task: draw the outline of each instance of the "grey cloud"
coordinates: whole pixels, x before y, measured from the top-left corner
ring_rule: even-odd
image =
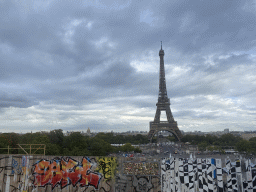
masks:
[[[242,73],[250,71],[250,77],[254,76],[254,58],[246,52],[255,47],[255,38],[256,16],[252,10],[248,8],[252,2],[232,1],[163,1],[159,2],[135,1],[130,1],[98,3],[79,1],[67,1],[53,1],[49,4],[35,8],[36,2],[32,1],[24,1],[20,4],[10,1],[1,1],[0,6],[0,22],[4,25],[0,25],[0,87],[3,93],[1,107],[5,108],[9,107],[26,108],[34,105],[41,109],[48,110],[58,106],[74,108],[74,110],[81,110],[89,104],[108,104],[113,106],[125,104],[139,108],[147,107],[154,114],[158,91],[158,70],[138,71],[130,65],[133,59],[142,62],[142,58],[151,57],[147,52],[154,51],[152,62],[156,59],[156,65],[159,65],[158,51],[162,40],[165,54],[167,89],[174,110],[180,118],[184,117],[199,119],[216,119],[216,115],[211,113],[199,114],[193,113],[193,109],[201,109],[206,106],[213,108],[212,103],[204,100],[203,96],[210,95],[221,98],[233,97],[244,98],[254,97],[253,79],[246,79]],[[188,106],[180,104],[187,100],[188,95],[195,97]],[[242,104],[237,107],[252,111],[255,109]],[[181,76],[175,70],[178,66],[185,71]],[[65,113],[59,115],[59,119],[66,119],[69,115]],[[96,122],[91,121],[88,125],[93,126]],[[236,70],[241,66],[241,73]],[[109,129],[111,125],[103,125]],[[91,27],[86,26],[91,21]],[[119,126],[128,127],[128,125],[119,125]],[[76,21],[81,24],[71,23]],[[105,40],[99,43],[101,39]],[[76,125],[72,127],[80,127]]]
[[[34,100],[36,99],[29,98],[23,95],[20,95],[13,93],[12,94],[3,92],[0,95],[0,108],[16,107],[21,108],[27,108],[32,106],[38,104],[38,101]]]

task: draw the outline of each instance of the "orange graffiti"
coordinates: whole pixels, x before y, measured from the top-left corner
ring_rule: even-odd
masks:
[[[78,185],[82,187],[89,186],[89,185],[93,186],[97,189],[101,179],[102,175],[98,173],[92,172],[91,168],[92,166],[91,162],[89,158],[83,158],[81,163],[71,158],[66,159],[62,158],[60,159],[54,159],[50,161],[48,160],[41,160],[33,165],[34,167],[33,176],[34,174],[35,179],[33,183],[35,187],[36,186],[43,187],[47,185],[51,185],[54,189],[58,184],[63,188],[71,184],[74,186]]]

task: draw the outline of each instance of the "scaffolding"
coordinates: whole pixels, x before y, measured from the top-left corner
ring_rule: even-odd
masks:
[[[8,147],[6,148],[0,148],[1,149],[7,149],[7,153],[8,155],[13,153],[10,153],[10,150],[18,149],[19,151],[20,149],[25,152],[26,155],[45,155],[46,147],[46,145],[44,144],[18,144],[16,145],[20,148],[11,148],[8,144]],[[39,150],[43,150],[43,154],[34,154],[38,151],[41,151]]]

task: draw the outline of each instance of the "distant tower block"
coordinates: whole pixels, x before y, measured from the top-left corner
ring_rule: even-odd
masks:
[[[86,134],[89,135],[91,134],[90,128],[88,127]]]
[[[153,137],[153,136],[159,132],[160,131],[167,131],[171,133],[180,141],[182,137],[181,131],[179,129],[177,125],[177,123],[174,119],[170,108],[170,101],[167,95],[166,83],[165,79],[164,58],[164,50],[162,50],[162,41],[161,43],[161,50],[159,51],[160,61],[160,65],[159,86],[159,90],[158,101],[156,104],[157,107],[155,116],[154,121],[150,122],[150,130],[148,134],[148,138],[151,142]],[[160,121],[161,110],[166,112],[167,121]]]

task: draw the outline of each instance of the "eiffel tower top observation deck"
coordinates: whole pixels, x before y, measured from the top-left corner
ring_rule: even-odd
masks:
[[[159,51],[160,63],[159,85],[159,87],[158,101],[156,104],[157,108],[154,120],[153,122],[150,122],[150,130],[148,136],[149,140],[152,140],[153,137],[157,132],[162,131],[167,131],[172,133],[179,141],[182,137],[182,135],[177,125],[177,123],[174,119],[170,108],[170,101],[167,95],[166,82],[165,77],[164,58],[164,51],[162,48],[162,41],[161,44],[161,50]],[[167,121],[160,121],[161,111],[165,111],[166,113]]]

